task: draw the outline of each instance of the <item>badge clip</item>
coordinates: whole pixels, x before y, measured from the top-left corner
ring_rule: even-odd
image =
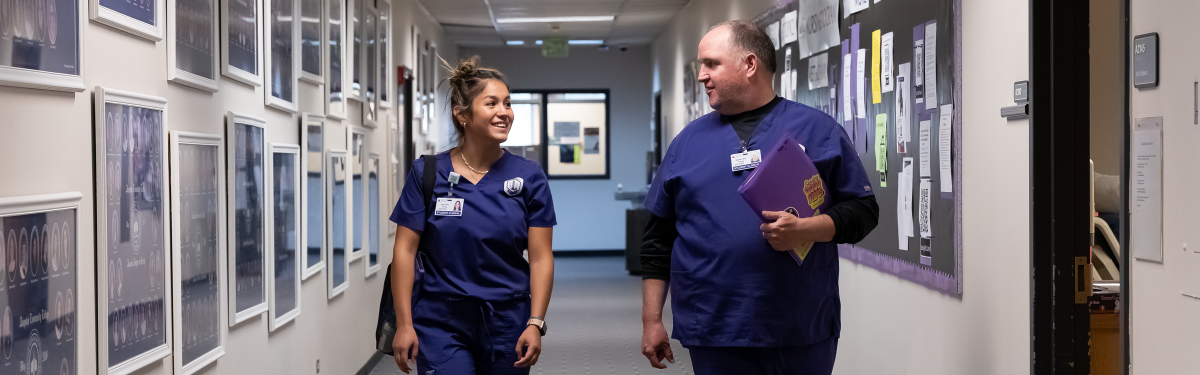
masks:
[[[452,171],[453,172],[449,172],[448,181],[450,185],[450,189],[448,195],[449,196],[454,196],[454,189],[455,185],[459,183],[461,175],[457,173]]]

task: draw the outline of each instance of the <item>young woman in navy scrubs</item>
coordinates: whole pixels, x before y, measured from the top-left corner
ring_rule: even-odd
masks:
[[[454,67],[449,78],[454,125],[458,133],[458,147],[436,155],[436,182],[431,201],[424,201],[422,187],[425,159],[414,162],[391,218],[399,227],[394,246],[392,289],[396,306],[398,328],[393,344],[396,363],[407,374],[415,361],[417,374],[526,374],[538,360],[553,280],[552,228],[557,223],[547,180],[539,164],[504,151],[499,145],[507,139],[513,120],[508,87],[500,71],[478,67],[477,56]],[[423,279],[413,286],[414,261],[424,270]],[[522,255],[528,249],[528,262]]]

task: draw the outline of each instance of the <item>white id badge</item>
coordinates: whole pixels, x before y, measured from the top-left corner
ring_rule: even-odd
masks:
[[[446,216],[461,217],[465,200],[461,198],[438,198],[435,206],[434,213],[435,216]]]
[[[746,152],[731,154],[732,171],[736,172],[756,168],[761,162],[761,150],[753,150]]]

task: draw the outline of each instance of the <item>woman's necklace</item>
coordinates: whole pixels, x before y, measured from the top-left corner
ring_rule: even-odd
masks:
[[[480,175],[484,175],[488,173],[488,171],[483,171],[481,172],[473,168],[465,158],[465,154],[460,151],[460,156],[462,160],[469,170],[470,170],[474,173]]]

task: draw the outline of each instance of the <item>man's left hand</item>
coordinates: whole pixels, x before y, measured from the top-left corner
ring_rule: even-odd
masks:
[[[828,216],[820,215],[809,218],[800,218],[784,211],[763,211],[764,218],[774,222],[764,223],[760,227],[763,236],[776,251],[790,251],[804,243],[811,242],[822,242],[829,241],[833,235],[833,228],[832,221]],[[831,232],[826,235],[826,231]]]

